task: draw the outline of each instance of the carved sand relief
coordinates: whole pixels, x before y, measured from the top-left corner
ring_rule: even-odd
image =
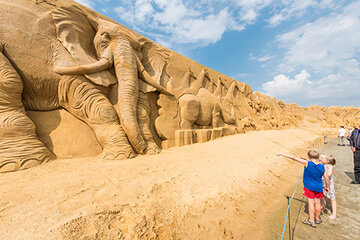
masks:
[[[156,44],[132,32],[118,24],[100,18],[97,13],[91,12],[77,4],[58,6],[43,8],[41,2],[25,3],[19,0],[12,2],[0,1],[1,19],[0,28],[11,31],[0,39],[1,50],[0,78],[2,83],[0,104],[1,113],[0,172],[23,169],[40,164],[54,157],[36,137],[34,124],[26,115],[23,104],[27,110],[51,110],[63,107],[76,117],[89,125],[94,132],[102,148],[102,158],[110,160],[132,158],[138,154],[154,154],[160,151],[150,129],[150,104],[146,93],[156,91],[172,96],[159,82],[166,80],[164,75],[168,50],[161,48]],[[19,32],[27,36],[17,41],[11,37]],[[18,54],[20,47],[24,47],[21,52],[27,53],[28,60]],[[42,49],[35,49],[30,47],[35,40]],[[20,15],[29,21],[21,26]],[[40,58],[31,68],[27,63]],[[35,34],[40,28],[44,33]],[[47,21],[42,20],[45,15]]]
[[[40,111],[57,111],[62,108],[71,114],[48,114],[44,121],[55,115],[53,122],[65,122],[59,116],[73,117],[71,121],[82,121],[82,126],[76,136],[94,137],[86,146],[95,146],[93,154],[100,154],[104,160],[118,160],[132,158],[140,154],[156,154],[166,148],[204,142],[225,136],[251,130],[295,127],[315,121],[322,121],[324,126],[334,127],[340,120],[349,125],[356,124],[359,118],[359,111],[352,108],[325,108],[316,106],[308,108],[299,107],[294,104],[288,104],[252,90],[250,86],[219,73],[155,43],[135,32],[71,0],[0,0],[0,172],[20,170],[35,166],[55,158],[52,151],[60,148],[51,145],[53,136],[70,134],[65,124],[46,125],[37,123],[37,126],[47,126],[45,131],[37,131],[32,119],[43,121],[35,114]],[[60,150],[64,155],[69,154],[75,157],[85,155],[75,151],[82,151],[82,146],[68,151]],[[315,119],[305,119],[301,114],[306,111],[317,111]],[[60,125],[63,133],[49,134]],[[80,134],[87,129],[91,129],[90,133]],[[31,111],[32,118],[28,117],[27,111]],[[73,130],[76,124],[70,124]]]
[[[221,76],[217,76],[217,84],[204,67],[196,76],[189,66],[180,81],[175,78],[170,78],[167,87],[175,96],[174,98],[165,97],[161,97],[158,102],[160,108],[158,121],[156,125],[159,132],[163,138],[165,143],[162,147],[166,148],[174,146],[180,146],[212,140],[220,137],[242,132],[244,130],[237,128],[234,104],[238,95],[239,87],[235,81],[232,82],[229,88],[226,88],[222,80]],[[162,122],[173,123],[163,128]]]

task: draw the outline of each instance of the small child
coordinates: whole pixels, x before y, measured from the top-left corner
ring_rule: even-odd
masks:
[[[337,207],[335,196],[334,178],[333,175],[334,167],[336,163],[336,161],[332,155],[326,156],[328,155],[321,154],[320,157],[320,162],[325,165],[325,168],[329,177],[330,183],[329,188],[329,192],[324,194],[326,198],[330,199],[331,203],[332,210],[332,214],[329,217],[329,219],[336,219]],[[324,210],[326,206],[326,202],[325,197],[322,201],[324,203],[321,205],[325,206],[323,208]],[[326,186],[325,179],[324,177],[323,180],[323,186]]]
[[[324,176],[326,184],[324,190],[328,193],[329,179],[325,169],[324,165],[319,162],[319,153],[316,149],[312,149],[307,152],[309,160],[304,159],[281,153],[275,154],[278,156],[283,156],[292,160],[296,161],[305,165],[304,169],[303,180],[304,188],[303,195],[308,198],[308,204],[309,216],[307,220],[303,220],[302,223],[309,225],[314,228],[316,228],[316,224],[319,224],[323,221],[320,219],[321,209],[321,201],[324,197],[323,190],[322,176]]]

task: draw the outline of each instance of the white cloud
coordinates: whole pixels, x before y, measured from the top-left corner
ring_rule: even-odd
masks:
[[[280,67],[280,71],[291,71],[299,67],[305,67],[313,71],[329,73],[349,59],[354,57],[359,53],[360,45],[360,11],[357,10],[360,8],[360,2],[358,2],[347,6],[341,13],[334,13],[328,16],[320,18],[313,22],[307,24],[289,32],[278,36],[277,40],[281,48],[285,49],[285,56]]]
[[[264,62],[269,60],[275,57],[274,55],[269,55],[261,57],[257,60],[260,62]]]
[[[118,6],[115,11],[122,21],[130,27],[143,34],[152,37],[156,41],[162,41],[171,44],[189,44],[193,46],[204,46],[218,41],[226,31],[242,31],[247,25],[255,23],[260,15],[263,9],[268,8],[272,14],[268,21],[270,26],[275,26],[288,19],[293,16],[300,17],[309,9],[328,8],[336,7],[332,0],[285,0],[281,1],[269,0],[162,0],[118,0]],[[199,31],[199,27],[206,28]],[[95,1],[104,1],[102,0],[92,0]],[[206,29],[210,31],[205,33]]]
[[[299,74],[295,75],[294,79],[292,79],[288,76],[283,75],[285,74],[280,74],[274,77],[272,81],[267,82],[262,85],[265,92],[271,96],[280,97],[287,97],[291,96],[295,94],[300,94],[301,90],[302,90],[306,89],[312,85],[313,85],[311,81],[309,80],[311,76],[306,70],[302,70]]]
[[[237,74],[231,78],[237,79],[241,79],[246,77],[249,75],[246,73],[239,73]]]
[[[249,9],[241,18],[241,20],[245,21],[250,22],[254,21],[256,19],[257,15],[256,11],[253,9]]]
[[[273,2],[275,2],[272,0],[232,0],[238,5],[236,6],[240,6],[244,8],[251,9],[249,8],[254,8],[261,9],[269,5]]]
[[[258,57],[253,54],[255,53],[250,53],[249,56],[249,60],[261,62],[259,63],[263,63],[275,57],[275,55],[265,55],[261,57]]]
[[[280,22],[286,19],[285,15],[284,17],[281,13],[277,14],[276,14],[271,17],[268,21],[269,21],[270,26],[276,26],[280,24]]]
[[[279,48],[284,50],[284,57],[276,57],[281,60],[278,69],[279,73],[272,80],[267,82],[262,85],[262,89],[268,94],[288,102],[294,102],[304,105],[316,104],[325,105],[339,105],[344,106],[348,105],[359,106],[360,100],[360,95],[358,92],[360,85],[360,25],[360,1],[356,1],[351,3],[340,9],[306,24],[276,37]],[[291,77],[294,71],[299,71],[299,69],[307,69],[294,77]],[[331,4],[332,1],[322,0],[323,4]],[[307,0],[307,4],[301,5],[299,8],[311,5]]]
[[[172,45],[186,44],[194,47],[207,45],[219,41],[226,31],[241,31],[247,26],[245,25],[254,23],[259,15],[259,11],[275,0],[240,0],[232,0],[228,1],[222,0],[202,0],[198,1],[190,0],[137,0],[133,1],[119,1],[119,5],[114,9],[118,17],[125,23],[135,30],[145,35],[152,37],[155,41],[167,43],[169,48]]]
[[[154,13],[154,10],[151,4],[151,3],[146,0],[137,0],[135,4],[135,8],[138,10],[135,13],[134,18],[135,16],[135,21],[144,22],[146,22],[149,17]]]
[[[286,102],[295,102],[303,106],[307,106],[315,104],[324,105],[356,106],[360,106],[360,95],[358,91],[360,88],[360,63],[355,59],[351,59],[343,63],[336,72],[328,74],[322,77],[321,76],[317,77],[317,80],[312,80],[313,77],[309,74],[307,70],[303,70],[293,78],[282,74],[275,76],[272,81],[267,82],[262,85],[262,88],[264,92],[272,97],[283,100]]]
[[[92,0],[74,0],[77,2],[81,4],[90,8],[92,8],[96,5],[95,4]]]
[[[344,0],[338,0],[336,4],[335,4],[333,0],[295,0],[291,1],[283,1],[279,4],[278,2],[278,11],[275,11],[275,14],[271,16],[268,20],[270,26],[273,27],[279,25],[281,22],[291,18],[291,17],[295,17],[299,18],[301,17],[310,9],[317,11],[320,9],[327,8],[333,9],[341,5],[343,1]]]

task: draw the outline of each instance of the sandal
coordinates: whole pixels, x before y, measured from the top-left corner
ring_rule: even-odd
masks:
[[[308,220],[303,220],[302,223],[310,226],[314,228],[316,228],[316,224],[315,223]]]
[[[322,222],[321,218],[317,219],[316,218],[315,223],[318,224],[322,223]]]

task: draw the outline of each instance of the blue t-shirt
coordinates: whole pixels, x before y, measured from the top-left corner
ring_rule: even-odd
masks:
[[[323,188],[322,177],[325,171],[324,165],[319,163],[320,164],[316,164],[311,161],[308,161],[307,167],[305,167],[303,177],[303,183],[305,188],[310,190],[313,191],[319,192],[323,192]]]

